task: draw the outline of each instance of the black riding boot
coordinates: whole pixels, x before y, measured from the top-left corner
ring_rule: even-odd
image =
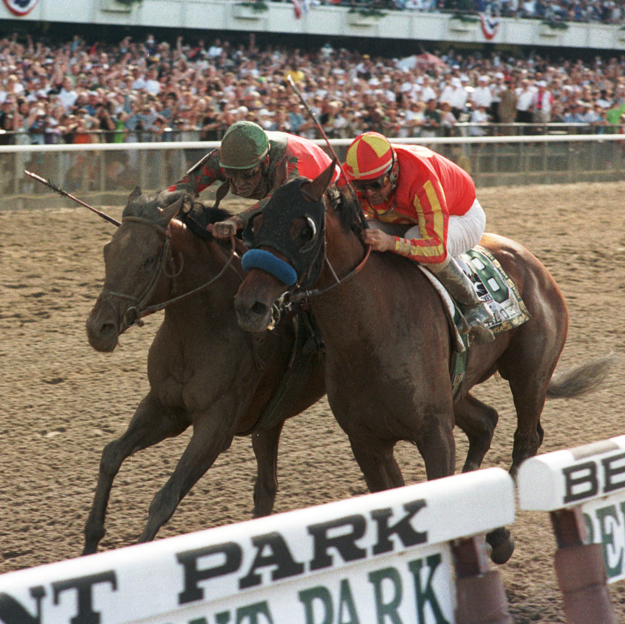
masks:
[[[491,330],[485,326],[486,322],[493,320],[493,315],[487,304],[480,299],[471,281],[456,262],[454,258],[450,258],[449,263],[442,269],[435,272],[436,276],[458,304],[468,325],[468,333],[473,344],[486,344],[493,341],[495,337]]]

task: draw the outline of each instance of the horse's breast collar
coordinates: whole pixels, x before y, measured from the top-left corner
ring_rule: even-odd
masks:
[[[305,178],[297,178],[276,190],[262,211],[263,218],[261,226],[251,242],[252,249],[256,250],[261,247],[268,247],[283,254],[296,274],[298,283],[301,288],[308,288],[316,281],[323,259],[323,250],[325,235],[325,204],[323,200],[315,202],[306,198],[300,186],[309,181]],[[311,239],[303,243],[290,237],[292,223],[301,217],[307,220],[312,232]],[[249,254],[244,255],[244,269],[255,267],[267,270],[283,281],[282,277],[266,266],[260,254],[250,254],[246,263],[245,259]],[[248,228],[245,235],[246,239],[250,242],[251,234]]]

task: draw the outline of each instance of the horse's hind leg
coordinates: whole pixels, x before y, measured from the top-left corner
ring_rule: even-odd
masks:
[[[153,539],[162,525],[170,519],[179,503],[192,487],[207,471],[221,453],[229,448],[234,436],[235,418],[227,418],[221,415],[218,408],[214,406],[209,413],[204,414],[194,422],[194,431],[191,439],[172,474],[165,485],[155,496],[150,505],[148,521],[139,541],[144,543]]]
[[[504,376],[509,382],[517,415],[517,426],[514,436],[512,463],[510,470],[511,475],[515,477],[521,463],[526,459],[535,456],[543,440],[544,432],[540,422],[540,418],[544,405],[549,375],[526,374],[517,374],[513,377]],[[529,370],[541,370],[539,369],[525,369]]]
[[[153,446],[168,437],[174,437],[180,434],[191,424],[186,414],[173,412],[165,407],[152,395],[148,394],[139,405],[124,434],[104,447],[101,459],[98,480],[92,508],[85,527],[85,538],[84,555],[95,553],[99,543],[105,534],[104,522],[110,493],[114,479],[124,460],[137,451]]]
[[[257,476],[254,489],[254,518],[268,515],[272,512],[278,487],[277,472],[277,461],[279,441],[283,425],[283,421],[277,425],[267,430],[260,431],[252,434],[252,443],[257,463]]]
[[[469,449],[463,470],[465,472],[479,469],[483,459],[490,446],[498,419],[498,415],[496,410],[478,400],[469,393],[463,400],[454,406],[456,424],[467,436],[469,440]],[[494,563],[503,564],[510,558],[514,550],[514,541],[509,530],[504,527],[500,527],[486,534],[486,541],[491,547],[491,559]]]
[[[480,401],[470,394],[469,394],[454,406],[455,424],[465,433],[469,442],[469,448],[462,472],[466,472],[479,469],[485,455],[490,447],[496,425],[498,421],[498,415],[496,410]]]

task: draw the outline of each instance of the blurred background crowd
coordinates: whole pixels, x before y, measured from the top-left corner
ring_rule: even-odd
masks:
[[[494,17],[526,18],[560,22],[596,22],[617,24],[622,23],[624,16],[623,0],[305,0],[310,6],[327,4],[386,10],[410,10],[430,12],[450,12],[468,14],[486,13]],[[278,2],[292,0],[273,0]]]
[[[586,61],[533,57],[518,59],[493,53],[489,58],[452,51],[419,54],[404,58],[382,58],[325,45],[312,51],[276,46],[257,47],[253,34],[245,44],[231,45],[227,40],[157,41],[152,34],[138,41],[128,37],[116,43],[87,43],[77,35],[70,41],[53,44],[15,36],[0,39],[0,144],[31,144],[219,140],[234,121],[245,119],[255,121],[267,130],[284,131],[319,139],[317,130],[285,79],[291,75],[330,138],[351,138],[363,131],[376,130],[390,137],[419,137],[550,132],[618,132],[625,109],[625,57]]]

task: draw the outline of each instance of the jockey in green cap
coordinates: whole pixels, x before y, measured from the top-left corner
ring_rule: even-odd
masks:
[[[213,226],[213,235],[218,238],[226,238],[245,227],[250,216],[262,208],[273,192],[287,181],[299,176],[314,179],[331,164],[331,159],[318,145],[311,140],[284,132],[267,132],[255,123],[248,121],[238,121],[226,131],[219,147],[211,152],[182,179],[161,193],[164,198],[171,192],[185,190],[193,193],[197,184],[197,193],[219,181],[224,183],[218,192],[218,201],[230,190],[236,196],[260,200],[250,208]],[[340,170],[337,165],[334,181],[338,180]]]

